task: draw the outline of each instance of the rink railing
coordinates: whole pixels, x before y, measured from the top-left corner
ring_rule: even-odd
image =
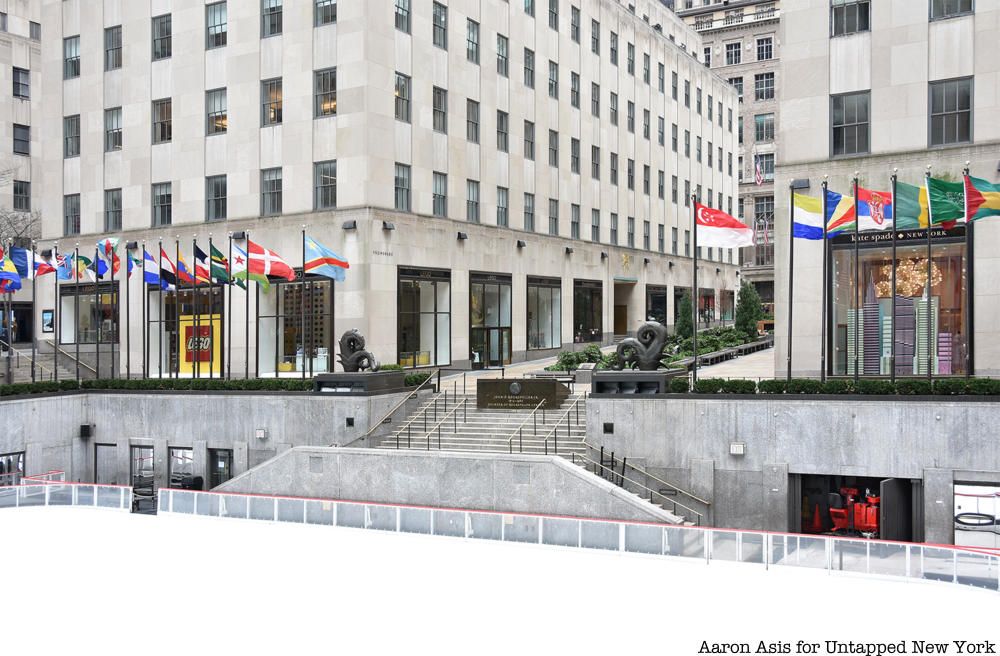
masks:
[[[95,507],[115,510],[130,511],[132,496],[131,488],[127,486],[64,482],[60,472],[51,472],[48,474],[22,478],[20,484],[16,485],[0,487],[0,509],[45,506],[64,506]]]
[[[739,562],[770,567],[800,567],[875,576],[887,576],[941,581],[1000,591],[1000,553],[952,546],[793,534],[542,515],[357,502],[296,497],[190,491],[165,488],[159,490],[158,513],[168,513],[333,526],[478,539],[619,551],[715,561]]]

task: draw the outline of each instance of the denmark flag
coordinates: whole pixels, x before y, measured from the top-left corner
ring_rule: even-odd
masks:
[[[703,246],[732,248],[753,245],[753,230],[735,218],[721,211],[710,208],[695,202],[698,246]]]

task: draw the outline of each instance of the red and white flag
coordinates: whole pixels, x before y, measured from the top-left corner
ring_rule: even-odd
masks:
[[[296,277],[294,270],[276,253],[251,241],[247,240],[248,263],[247,268],[249,274],[261,274],[267,276],[274,276],[283,277],[290,281],[294,281]]]
[[[735,218],[720,210],[713,209],[696,202],[695,209],[697,228],[698,246],[733,248],[753,245],[754,241],[753,230]]]

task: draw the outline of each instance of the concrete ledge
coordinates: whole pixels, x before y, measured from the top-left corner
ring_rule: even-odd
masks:
[[[682,400],[755,401],[760,402],[789,401],[793,402],[804,401],[840,401],[853,403],[858,401],[875,402],[896,402],[945,403],[951,402],[968,403],[1000,403],[1000,396],[994,395],[881,395],[847,394],[833,395],[823,394],[702,394],[688,393],[641,394],[641,400]],[[622,399],[622,395],[605,393],[592,392],[588,398],[601,399]]]

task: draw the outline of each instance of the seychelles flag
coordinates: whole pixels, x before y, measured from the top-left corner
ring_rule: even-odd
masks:
[[[846,231],[853,231],[855,226],[853,206],[853,198],[828,190],[826,192],[826,221],[828,238]]]
[[[346,260],[308,236],[304,238],[305,249],[305,256],[304,269],[306,273],[312,273],[330,278],[341,283],[346,279],[345,271],[350,265]]]

